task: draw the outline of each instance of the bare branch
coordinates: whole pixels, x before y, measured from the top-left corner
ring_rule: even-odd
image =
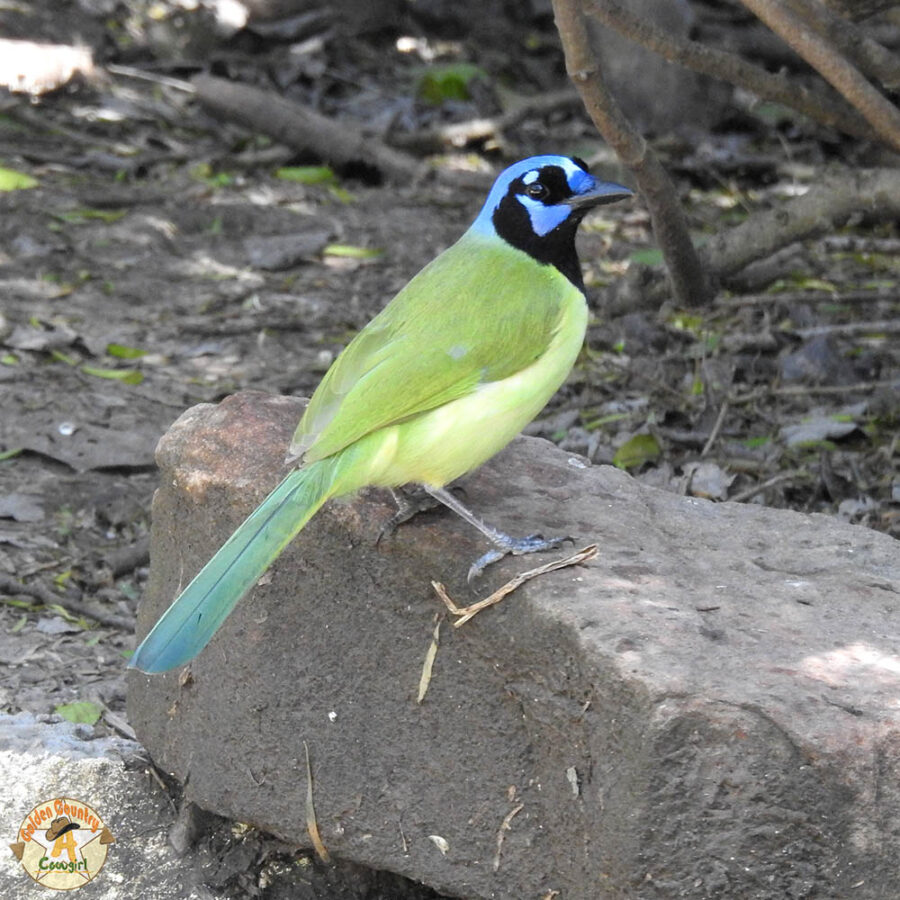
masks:
[[[858,110],[885,142],[895,149],[900,151],[900,110],[867,81],[857,68],[850,63],[830,41],[816,33],[782,3],[769,0],[742,0],[763,22],[787,42],[801,57],[827,80]]]
[[[799,85],[782,74],[773,74],[758,66],[747,62],[735,54],[676,36],[661,29],[644,18],[639,17],[613,0],[585,0],[585,11],[599,21],[668,61],[694,71],[738,86],[761,98],[784,104],[820,123],[857,137],[876,140],[877,134],[856,111],[838,95]]]
[[[567,69],[596,127],[624,164],[632,170],[639,189],[648,206],[655,235],[667,265],[673,291],[678,302],[686,306],[701,303],[709,298],[709,288],[698,256],[690,238],[685,218],[672,182],[643,137],[636,131],[606,87],[599,64],[589,41],[586,24],[579,0],[553,0],[554,15],[565,54]]]
[[[821,35],[832,42],[866,75],[879,81],[888,89],[893,90],[900,86],[900,58],[885,47],[870,37],[858,26],[833,12],[816,0],[789,0],[792,9],[805,21]]]
[[[416,159],[387,146],[346,121],[336,121],[273,93],[247,85],[206,75],[197,75],[191,81],[201,102],[211,110],[251,129],[266,134],[291,147],[312,151],[323,160],[338,166],[353,163],[366,163],[379,170],[390,180],[407,182],[419,172],[419,164]]]
[[[702,255],[715,275],[722,278],[735,273],[753,261],[767,257],[776,250],[795,241],[820,235],[843,223],[854,212],[870,210],[900,216],[900,169],[884,169],[863,170],[840,169],[827,174],[818,185],[803,195],[777,208],[755,214],[738,226],[714,236],[703,248]]]

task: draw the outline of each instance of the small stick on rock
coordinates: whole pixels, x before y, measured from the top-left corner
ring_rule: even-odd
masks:
[[[303,740],[307,778],[306,808],[305,806],[307,829],[317,855],[323,863],[330,864],[330,856],[321,838],[316,817],[313,798],[313,784],[309,748],[307,742]]]
[[[431,681],[433,670],[433,665],[439,645],[440,623],[440,619],[435,625],[432,636],[423,666],[418,689],[417,698],[417,704],[421,704],[424,699]]]
[[[452,615],[459,617],[453,624],[453,628],[459,628],[479,612],[484,609],[497,604],[507,596],[529,580],[565,567],[582,564],[597,557],[599,553],[598,545],[593,544],[562,560],[557,560],[527,571],[516,576],[488,597],[465,607],[458,607],[449,596],[443,584],[433,581],[431,584]]]
[[[520,803],[510,811],[504,818],[498,831],[497,840],[496,851],[493,862],[493,871],[498,872],[500,865],[500,860],[502,847],[506,832],[510,830],[512,820],[524,807],[525,803]]]

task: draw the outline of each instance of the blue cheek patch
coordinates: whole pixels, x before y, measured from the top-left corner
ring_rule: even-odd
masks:
[[[516,198],[526,209],[530,218],[532,229],[537,236],[543,237],[567,219],[571,211],[567,205],[557,205],[548,207],[539,201],[519,194]]]

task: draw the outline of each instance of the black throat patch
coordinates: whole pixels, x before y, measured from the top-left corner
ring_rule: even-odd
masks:
[[[544,235],[538,235],[534,232],[529,212],[517,196],[523,194],[524,184],[520,178],[511,184],[508,192],[492,215],[492,222],[498,235],[516,248],[528,254],[541,264],[553,266],[580,290],[584,292],[583,278],[575,246],[575,236],[583,214],[576,211],[571,212],[561,223]],[[540,181],[550,190],[549,199],[552,203],[561,202],[572,195],[565,173],[560,167],[550,166],[541,170]]]

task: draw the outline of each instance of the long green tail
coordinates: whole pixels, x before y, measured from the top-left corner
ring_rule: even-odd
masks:
[[[164,672],[184,664],[194,658],[208,643],[238,602],[329,497],[335,482],[334,475],[340,460],[333,458],[319,461],[289,474],[239,527],[174,601],[135,651],[128,666],[149,673]]]

